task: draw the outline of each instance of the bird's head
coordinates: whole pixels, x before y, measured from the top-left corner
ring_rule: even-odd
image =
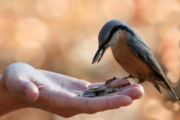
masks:
[[[101,28],[100,32],[98,37],[99,45],[98,49],[93,59],[92,63],[96,63],[96,62],[98,63],[101,59],[106,49],[111,46],[117,43],[117,41],[123,32],[123,31],[129,33],[129,35],[134,35],[134,32],[131,27],[128,26],[128,25],[116,20],[112,20],[108,22]]]

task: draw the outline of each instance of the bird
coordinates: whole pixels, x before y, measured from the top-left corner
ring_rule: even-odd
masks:
[[[97,63],[100,61],[106,50],[106,49],[110,47],[112,51],[112,53],[115,59],[125,71],[129,73],[129,76],[123,78],[137,78],[140,84],[141,83],[145,81],[148,81],[153,84],[153,85],[161,94],[161,87],[168,91],[173,100],[178,101],[179,99],[168,80],[165,74],[162,69],[162,68],[153,54],[150,48],[146,42],[141,38],[140,37],[133,28],[129,26],[129,25],[117,20],[111,20],[104,24],[99,33],[98,38],[99,44],[98,49],[92,61],[92,64]]]

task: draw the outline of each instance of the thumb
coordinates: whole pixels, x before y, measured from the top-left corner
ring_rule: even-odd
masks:
[[[14,63],[16,64],[12,64],[7,67],[3,75],[3,79],[5,83],[7,88],[11,93],[16,95],[20,97],[23,97],[28,100],[32,102],[36,102],[39,97],[39,90],[36,84],[33,82],[32,77],[35,72],[35,70],[32,66],[22,63]]]
[[[17,79],[12,79],[6,80],[6,84],[7,88],[11,91],[10,92],[20,97],[25,97],[23,98],[30,100],[28,101],[34,102],[38,100],[39,96],[39,90],[37,86],[30,80],[26,79],[28,80],[24,79],[26,80],[19,79],[15,78]]]
[[[23,95],[23,97],[27,98],[29,101],[34,102],[38,100],[39,96],[39,91],[37,86],[31,81],[22,81],[18,84],[20,85],[17,85],[14,92],[16,92],[17,95]]]

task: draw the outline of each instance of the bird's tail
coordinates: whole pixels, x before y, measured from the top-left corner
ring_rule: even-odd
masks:
[[[171,94],[169,95],[173,97],[173,100],[179,101],[180,99],[176,94],[174,90],[171,86],[167,79],[166,78],[162,78],[165,80],[160,80],[156,81],[156,84],[158,84],[157,87],[159,85],[163,87],[164,89],[168,90],[168,93]]]

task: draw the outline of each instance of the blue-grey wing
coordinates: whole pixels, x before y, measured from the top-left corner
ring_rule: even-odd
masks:
[[[147,63],[147,64],[155,73],[156,75],[157,73],[158,77],[163,77],[163,78],[165,77],[163,72],[159,64],[153,54],[151,50],[148,46],[144,41],[140,40],[140,38],[131,38],[129,39],[128,40],[128,46],[133,50],[136,55],[140,57],[140,59],[146,63]]]
[[[154,56],[152,52],[146,43],[139,38],[133,37],[135,38],[128,39],[128,45],[140,59],[146,63],[147,63],[147,64],[154,72],[157,78],[159,78],[159,80],[152,81],[153,84],[160,93],[161,93],[161,91],[159,85],[160,85],[164,88],[168,90],[169,94],[175,99],[173,100],[179,100],[179,98],[176,94],[174,90],[172,88],[164,74],[159,64]]]

